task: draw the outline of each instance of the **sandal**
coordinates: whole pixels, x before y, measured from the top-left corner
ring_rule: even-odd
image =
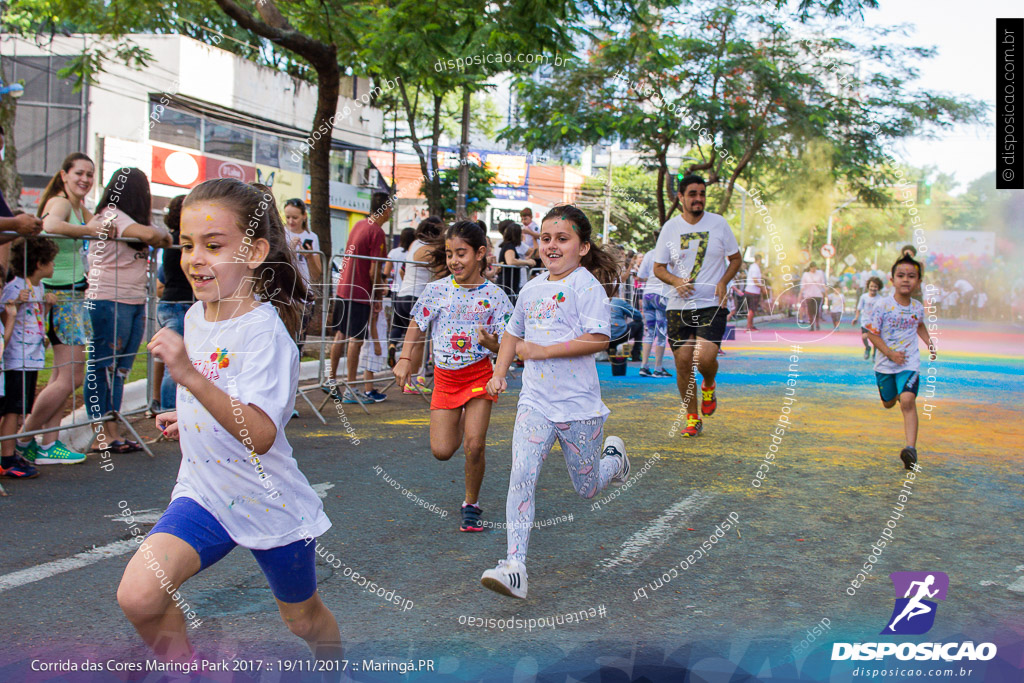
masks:
[[[112,453],[125,454],[135,452],[142,449],[140,444],[127,440],[122,441],[121,440],[109,442],[107,450]]]

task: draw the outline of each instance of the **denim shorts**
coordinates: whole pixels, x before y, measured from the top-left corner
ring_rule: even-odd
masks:
[[[184,320],[187,312],[193,304],[189,302],[167,302],[161,301],[157,303],[156,314],[158,327],[171,329],[179,334],[183,335],[184,331]]]

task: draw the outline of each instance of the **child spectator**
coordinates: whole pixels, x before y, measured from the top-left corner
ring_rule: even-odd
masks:
[[[0,320],[1,331],[0,332],[0,413],[2,413],[5,400],[2,367],[2,357],[4,349],[10,341],[14,327],[13,323],[18,311],[17,304],[10,302],[4,305]],[[31,463],[27,469],[15,459],[8,469],[0,465],[0,476],[8,476],[12,478],[30,478],[39,475]],[[11,463],[8,459],[6,462]]]
[[[845,300],[843,293],[838,289],[839,285],[834,284],[828,295],[828,304],[830,316],[833,323],[834,328],[838,328],[844,308]]]
[[[0,422],[0,434],[7,436],[17,433],[19,415],[24,416],[31,412],[33,407],[39,370],[45,367],[46,321],[49,308],[57,301],[54,294],[45,292],[40,280],[53,276],[54,262],[59,250],[55,242],[49,238],[31,237],[14,246],[11,267],[15,277],[5,285],[0,300],[17,305],[10,342],[4,350],[5,405],[3,418]],[[33,437],[3,442],[3,461],[0,465],[9,477],[32,478],[35,464],[77,464],[87,459],[84,454],[72,451],[59,441],[55,441],[43,450]],[[28,475],[10,474],[10,470],[24,469],[29,464]]]

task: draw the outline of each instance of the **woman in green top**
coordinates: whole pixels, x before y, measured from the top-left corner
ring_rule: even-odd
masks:
[[[86,278],[82,236],[96,236],[94,229],[84,227],[94,215],[84,206],[84,199],[93,188],[95,167],[91,159],[83,153],[75,152],[66,157],[59,172],[54,175],[41,196],[37,213],[43,219],[44,233],[57,236],[59,251],[55,260],[53,277],[42,280],[47,292],[53,292],[57,299],[48,316],[47,334],[54,351],[54,369],[48,384],[37,397],[32,412],[26,419],[24,431],[60,426],[65,400],[83,384],[86,357],[85,346],[92,334],[91,321],[84,309]],[[57,439],[57,430],[42,435],[42,449],[47,457],[68,464],[84,461],[85,455],[74,452]]]

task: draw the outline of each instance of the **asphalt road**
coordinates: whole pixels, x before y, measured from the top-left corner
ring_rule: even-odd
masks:
[[[430,456],[425,402],[394,390],[366,416],[355,406],[345,406],[355,439],[329,403],[324,427],[303,404],[287,431],[305,476],[321,490],[333,526],[319,541],[344,567],[319,564],[320,592],[340,623],[354,680],[582,680],[600,668],[618,680],[675,678],[687,667],[694,680],[729,680],[772,673],[779,680],[851,680],[850,664],[829,661],[830,641],[876,641],[893,607],[892,571],[943,571],[950,576],[950,590],[928,639],[993,640],[1001,655],[971,680],[998,680],[1022,660],[1024,578],[1020,458],[1023,361],[1019,358],[950,352],[941,359],[932,418],[922,418],[921,469],[909,487],[897,456],[902,432],[899,414],[881,409],[868,364],[859,358],[857,336],[802,345],[790,402],[785,391],[792,351],[785,342],[731,343],[721,361],[719,413],[706,421],[704,436],[687,441],[671,433],[680,408],[674,380],[638,378],[634,364],[625,378],[611,378],[608,364],[601,364],[604,399],[612,411],[605,432],[624,437],[635,479],[588,502],[575,495],[556,447],[539,477],[537,521],[571,518],[534,530],[529,550],[529,599],[517,602],[481,588],[479,574],[505,555],[504,529],[468,535],[457,531],[463,464],[461,454],[442,464]],[[154,460],[140,454],[114,456],[115,470],[105,473],[94,458],[83,466],[45,469],[38,480],[4,482],[11,495],[1,499],[0,624],[7,646],[0,654],[0,680],[80,680],[67,674],[30,672],[33,660],[143,662],[148,654],[114,600],[133,536],[120,511],[128,507],[147,530],[170,498],[180,455],[175,443],[159,443]],[[248,661],[260,674],[212,674],[208,680],[293,680],[280,663],[307,659],[306,647],[282,625],[263,576],[249,552],[240,550],[188,582],[182,591],[203,623],[189,633],[209,661]],[[481,503],[487,521],[503,523],[517,382],[493,411]],[[853,596],[847,591],[891,516],[902,486],[913,491],[876,566]],[[760,488],[753,484],[785,405],[790,422]],[[369,593],[346,576],[346,566],[399,596],[399,605]],[[789,664],[784,659],[825,618],[829,626]],[[103,673],[82,680],[157,680],[154,674]],[[403,676],[396,663],[411,661],[420,668]],[[709,552],[694,552],[714,536]],[[372,670],[390,660],[393,670]]]

